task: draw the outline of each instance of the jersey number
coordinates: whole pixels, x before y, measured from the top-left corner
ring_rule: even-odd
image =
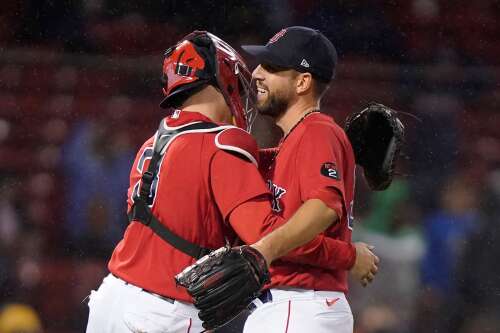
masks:
[[[137,165],[137,170],[141,176],[146,170],[144,168],[146,160],[151,160],[153,153],[153,147],[145,148],[141,156]],[[152,206],[157,192],[157,188],[159,181],[159,176],[157,172],[151,186],[150,192],[146,203],[150,206]],[[141,183],[140,179],[134,186],[132,193],[132,202],[134,198],[139,196],[139,188]]]

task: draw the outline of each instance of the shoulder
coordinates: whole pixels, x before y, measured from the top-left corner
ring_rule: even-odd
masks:
[[[317,141],[332,142],[338,142],[343,144],[348,143],[347,135],[343,129],[335,122],[333,118],[327,115],[318,113],[311,117],[304,124],[302,137],[308,139],[314,139]]]
[[[254,138],[247,132],[237,127],[230,127],[219,132],[215,137],[215,144],[219,149],[230,152],[235,153],[244,158],[248,160],[257,166],[258,166],[259,155],[258,154],[258,146]]]
[[[152,148],[153,146],[155,136],[154,135],[151,137],[143,143],[139,150],[138,149],[137,155],[139,155],[143,153],[145,149]]]
[[[321,156],[325,154],[334,154],[336,158],[344,158],[346,161],[354,163],[354,155],[351,144],[344,130],[329,116],[321,114],[317,114],[306,122],[303,127],[302,135],[298,144],[299,148],[298,149],[300,155],[317,156]]]

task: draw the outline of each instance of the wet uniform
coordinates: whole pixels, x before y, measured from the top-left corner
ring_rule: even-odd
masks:
[[[353,328],[352,314],[345,295],[348,289],[347,282],[347,272],[353,266],[355,259],[355,250],[351,242],[352,224],[353,220],[352,213],[354,193],[355,163],[352,148],[344,132],[330,117],[318,112],[313,112],[305,116],[280,143],[279,152],[269,168],[262,171],[273,196],[273,210],[287,220],[308,199],[319,199],[336,212],[340,220],[327,229],[321,236],[335,241],[330,244],[329,252],[317,252],[317,264],[323,263],[323,267],[314,267],[296,260],[292,261],[288,260],[289,256],[305,255],[300,247],[287,256],[274,262],[271,267],[272,280],[270,293],[272,300],[258,306],[246,322],[244,333],[263,332],[338,332],[343,333],[352,332]],[[313,242],[318,242],[322,239],[317,237]],[[309,249],[315,246],[309,244]]]
[[[247,132],[233,126],[222,125],[211,132],[185,133],[173,139],[161,162],[158,175],[158,181],[153,183],[153,196],[152,213],[174,233],[191,242],[207,248],[216,249],[234,241],[236,235],[225,221],[232,210],[240,204],[257,197],[269,198],[269,193],[250,155],[245,155],[245,151],[237,153],[231,150],[232,142],[241,149],[256,143]],[[93,291],[89,302],[90,312],[87,332],[125,332],[129,331],[166,332],[202,332],[201,322],[186,290],[175,284],[174,276],[196,260],[181,252],[159,237],[147,226],[133,220],[128,227],[123,238],[116,247],[108,266],[111,273],[104,280],[98,291]],[[154,138],[149,138],[139,151],[131,171],[128,198],[129,211],[137,194],[143,172],[147,169],[151,158]],[[193,112],[175,112],[173,116],[165,119],[164,124],[169,128],[178,128],[196,122],[213,122],[203,115]]]

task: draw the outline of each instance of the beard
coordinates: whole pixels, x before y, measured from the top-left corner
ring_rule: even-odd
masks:
[[[290,98],[284,94],[276,94],[278,93],[271,94],[270,92],[266,101],[262,103],[257,103],[256,107],[259,113],[265,115],[269,116],[275,119],[282,115],[288,108]]]

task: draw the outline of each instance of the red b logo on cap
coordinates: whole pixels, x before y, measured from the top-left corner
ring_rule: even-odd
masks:
[[[273,43],[277,41],[282,37],[285,35],[286,31],[286,29],[283,29],[277,33],[269,40],[268,44]]]

